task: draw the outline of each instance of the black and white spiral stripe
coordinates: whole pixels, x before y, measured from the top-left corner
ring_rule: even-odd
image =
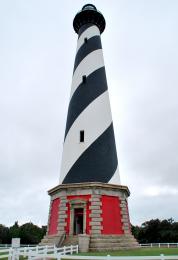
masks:
[[[118,184],[120,182],[119,178],[117,157],[115,141],[111,114],[105,70],[103,58],[100,34],[98,27],[92,24],[88,24],[81,27],[78,40],[77,48],[77,52],[75,60],[70,99],[66,127],[63,150],[60,180],[61,183],[97,182],[109,182],[113,177]],[[86,138],[82,144],[79,140],[80,131],[83,130]],[[83,82],[83,76],[86,76],[86,82]]]

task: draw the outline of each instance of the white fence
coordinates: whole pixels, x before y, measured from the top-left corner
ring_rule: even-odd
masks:
[[[12,249],[8,248],[9,249],[5,248],[7,249],[0,249],[0,259],[7,258],[9,259],[10,256],[12,252],[11,253]]]
[[[162,254],[159,256],[109,256],[111,255],[103,256],[87,256],[71,255],[74,253],[78,253],[78,245],[75,246],[73,245],[67,247],[57,248],[54,246],[49,246],[23,247],[15,249],[9,248],[4,249],[0,249],[0,259],[3,259],[8,258],[8,260],[19,260],[20,255],[21,256],[29,258],[27,259],[29,260],[53,258],[54,259],[60,260],[61,258],[65,260],[65,259],[82,260],[135,260],[178,260],[178,255],[172,256],[174,255],[166,255],[166,256]],[[147,246],[152,244],[147,244],[146,248]]]
[[[10,244],[0,244],[0,250],[3,249],[7,248],[11,248],[12,245]],[[31,245],[33,244],[21,244],[20,247],[36,247],[37,245],[38,244]]]
[[[178,243],[150,243],[146,244],[140,244],[140,246],[145,248],[150,247],[166,248],[178,248]]]
[[[71,246],[59,248],[57,248],[54,246],[45,246],[29,247],[25,247],[14,249],[10,248],[6,249],[0,249],[0,259],[8,258],[8,260],[18,260],[20,256],[26,257],[30,260],[42,258],[44,259],[47,258],[54,258],[60,260],[62,256],[75,253],[78,253],[78,245],[71,245]]]

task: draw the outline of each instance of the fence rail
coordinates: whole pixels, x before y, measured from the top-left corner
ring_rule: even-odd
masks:
[[[4,249],[0,249],[0,259],[6,258],[10,258],[9,257],[11,254],[12,249],[10,248],[6,249],[8,248]]]
[[[145,247],[143,248],[151,247],[152,248],[153,247],[158,248],[156,247],[161,248],[178,248],[178,243],[149,243],[147,244],[140,244],[140,247]]]
[[[38,245],[36,244],[32,244],[34,245],[30,244],[21,244],[20,247],[35,247]],[[11,246],[11,244],[0,244],[0,250],[3,248],[10,248]]]
[[[10,248],[0,248],[0,259],[8,258],[8,260],[19,260],[20,256],[26,257],[30,260],[41,259],[46,259],[51,258],[59,260],[63,259],[84,260],[138,260],[178,260],[178,255],[172,256],[174,255],[166,255],[166,256],[162,254],[159,256],[109,256],[111,255],[103,256],[86,256],[72,255],[73,253],[77,253],[78,255],[78,245],[72,245],[70,246],[58,248],[54,246],[39,246],[33,247],[35,246],[21,247],[16,249]],[[153,243],[151,244],[142,244],[139,246],[144,247],[160,247],[164,245],[166,245],[166,247],[171,247],[171,245],[176,245],[177,248],[178,243]]]
[[[54,246],[46,246],[26,247],[22,247],[14,249],[12,248],[0,249],[0,259],[8,258],[8,260],[18,260],[20,256],[27,257],[28,257],[28,260],[32,260],[44,258],[54,258],[60,260],[61,258],[61,256],[76,253],[78,253],[78,245],[73,245],[65,247],[59,248],[58,248]]]

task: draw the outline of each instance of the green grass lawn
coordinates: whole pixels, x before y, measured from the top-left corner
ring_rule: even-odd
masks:
[[[159,256],[160,254],[169,255],[178,255],[178,248],[139,248],[139,249],[121,250],[117,251],[113,251],[95,252],[83,253],[79,253],[79,255],[96,256],[105,256],[109,255],[114,256]],[[26,258],[20,257],[20,260],[24,260]],[[4,260],[8,258],[3,258]],[[2,254],[0,251],[0,255]]]
[[[0,252],[0,255],[7,255],[9,253],[5,252],[7,253],[3,252]]]
[[[6,253],[2,252],[4,253],[0,252],[0,256],[7,255],[7,253]],[[5,257],[3,258],[0,259],[9,259]]]
[[[178,255],[178,248],[137,248],[139,249],[121,250],[117,251],[113,251],[95,252],[83,253],[79,253],[79,255],[86,255],[91,256],[89,255],[102,256],[110,255],[113,256],[159,256],[160,254],[169,255]]]

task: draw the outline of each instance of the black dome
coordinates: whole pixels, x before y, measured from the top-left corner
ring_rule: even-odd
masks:
[[[78,33],[80,28],[85,24],[89,23],[93,23],[94,24],[99,28],[101,34],[104,31],[106,23],[104,17],[101,12],[98,11],[94,5],[90,4],[87,4],[83,6],[81,11],[78,12],[75,17],[73,22],[73,26],[76,33]]]

